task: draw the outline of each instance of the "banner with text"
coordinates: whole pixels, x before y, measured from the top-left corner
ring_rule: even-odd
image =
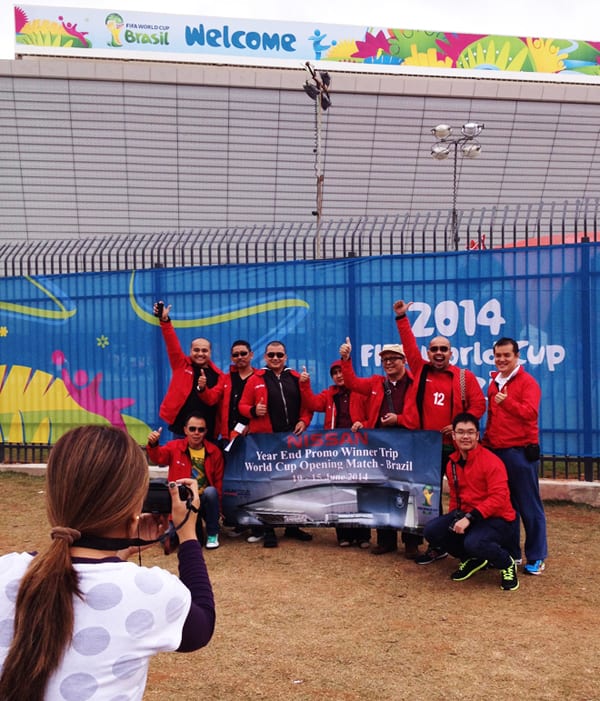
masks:
[[[59,4],[55,6],[15,5],[15,51],[19,54],[219,63],[238,65],[262,65],[299,68],[306,61],[327,62],[320,65],[346,71],[367,71],[377,73],[398,73],[480,77],[482,73],[497,78],[590,82],[598,82],[600,75],[600,42],[534,35],[522,37],[483,33],[462,33],[434,28],[410,28],[400,22],[392,27],[352,26],[327,23],[167,14],[116,8],[110,10],[81,7],[66,7]]]
[[[408,431],[396,429],[371,429],[354,433],[348,430],[339,429],[325,432],[308,431],[299,436],[290,433],[252,434],[236,440],[228,454],[223,491],[223,510],[227,522],[245,525],[301,526],[388,527],[413,531],[420,529],[438,513],[440,497],[440,470],[441,434],[429,431]]]

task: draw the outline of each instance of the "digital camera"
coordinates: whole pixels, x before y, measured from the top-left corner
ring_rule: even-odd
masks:
[[[164,514],[170,514],[172,509],[171,495],[168,486],[168,480],[161,478],[150,479],[148,491],[141,511],[145,513]],[[192,496],[192,491],[185,485],[179,483],[178,488],[180,501],[185,501]]]

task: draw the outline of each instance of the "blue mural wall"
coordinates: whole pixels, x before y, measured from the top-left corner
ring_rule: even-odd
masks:
[[[433,335],[447,335],[453,342],[453,362],[472,370],[486,389],[493,364],[491,348],[495,339],[507,335],[519,340],[525,367],[542,385],[542,448],[546,455],[600,456],[600,388],[591,350],[598,347],[600,244],[585,243],[565,246],[248,265],[146,270],[0,279],[0,439],[5,442],[52,443],[73,424],[103,421],[126,427],[142,444],[150,428],[159,425],[158,408],[171,374],[157,320],[152,315],[152,303],[159,298],[172,305],[171,317],[185,351],[198,335],[212,340],[214,362],[227,370],[231,341],[242,337],[251,342],[259,366],[267,340],[282,339],[287,345],[290,366],[300,370],[306,365],[316,390],[329,383],[328,368],[346,337],[351,337],[356,372],[363,377],[381,371],[378,354],[380,344],[398,341],[392,306],[395,299],[415,301],[409,316],[422,349]]]

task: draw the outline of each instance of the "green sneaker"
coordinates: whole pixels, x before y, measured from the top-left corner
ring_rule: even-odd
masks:
[[[519,588],[519,584],[517,574],[517,565],[514,559],[511,557],[511,564],[506,568],[501,570],[501,589],[507,591],[512,591]]]
[[[457,570],[450,576],[453,581],[464,581],[483,568],[488,564],[488,560],[477,558],[470,558],[461,562]]]
[[[219,547],[219,544],[218,535],[209,535],[207,536],[206,547],[208,549],[215,549]]]

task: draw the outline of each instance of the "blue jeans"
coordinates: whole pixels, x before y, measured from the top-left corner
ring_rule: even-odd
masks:
[[[200,510],[198,522],[201,517],[206,523],[206,530],[208,536],[218,535],[219,531],[219,515],[220,511],[218,493],[216,488],[208,485],[200,496]]]
[[[424,535],[433,548],[447,552],[462,561],[468,558],[478,558],[487,560],[495,567],[499,569],[506,569],[511,563],[510,554],[508,548],[513,528],[513,523],[500,518],[488,518],[472,522],[464,534],[458,534],[449,530],[456,517],[456,513],[452,511],[447,514],[439,516],[426,524],[424,530]]]
[[[514,448],[498,449],[493,451],[503,460],[507,470],[509,487],[513,506],[517,513],[517,517],[511,550],[516,547],[519,555],[512,554],[515,558],[520,556],[520,545],[519,516],[522,521],[525,532],[525,556],[528,562],[547,558],[546,519],[543,504],[540,496],[538,475],[539,461],[530,462],[525,456],[524,448],[516,447]]]

